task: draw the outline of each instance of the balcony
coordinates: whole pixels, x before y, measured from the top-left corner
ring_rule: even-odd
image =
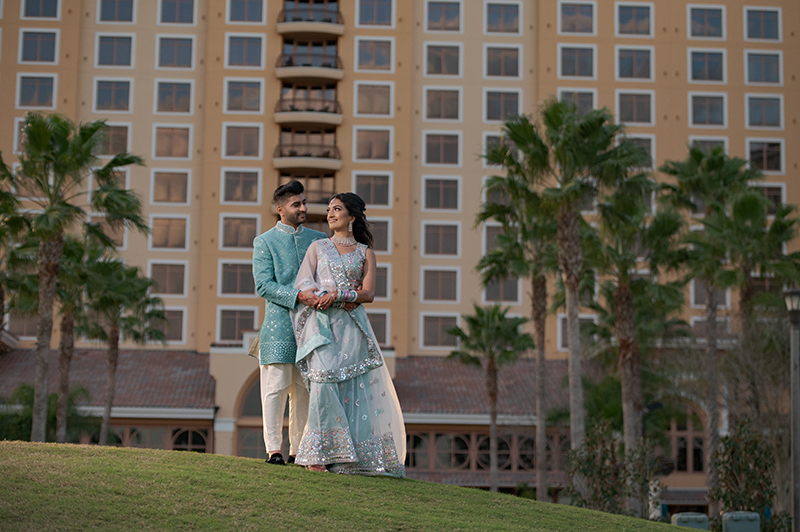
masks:
[[[339,149],[336,145],[296,143],[294,144],[279,144],[275,149],[273,155],[273,167],[277,169],[312,169],[337,170],[341,169],[341,157]]]
[[[299,78],[341,80],[343,76],[343,67],[341,59],[337,55],[308,53],[310,54],[281,54],[276,61],[276,67],[275,74],[278,79]]]
[[[295,9],[283,9],[279,14],[277,25],[278,33],[284,35],[324,35],[339,36],[344,34],[344,23],[341,11],[309,8],[299,8]]]
[[[277,102],[274,110],[275,114],[275,122],[279,124],[321,124],[340,125],[342,122],[342,111],[339,102],[334,100],[312,99],[308,99],[296,100],[280,100]]]

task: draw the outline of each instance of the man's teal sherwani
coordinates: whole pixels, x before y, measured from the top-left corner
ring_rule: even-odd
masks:
[[[308,248],[312,242],[327,237],[324,233],[300,226],[296,229],[279,221],[276,226],[254,239],[253,272],[257,293],[266,300],[264,320],[260,330],[260,364],[295,363],[296,343],[288,310],[295,308],[299,291],[293,287],[297,273]]]

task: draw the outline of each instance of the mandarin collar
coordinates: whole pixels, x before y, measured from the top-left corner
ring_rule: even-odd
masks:
[[[292,227],[291,225],[285,224],[280,221],[276,222],[276,228],[280,231],[286,234],[293,235],[298,235],[303,232],[303,227],[304,226],[300,225],[296,228]]]

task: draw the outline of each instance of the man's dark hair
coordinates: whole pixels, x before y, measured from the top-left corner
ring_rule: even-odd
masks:
[[[284,203],[288,197],[298,195],[304,193],[304,187],[298,180],[293,180],[280,186],[274,191],[273,198],[273,202],[276,206]]]

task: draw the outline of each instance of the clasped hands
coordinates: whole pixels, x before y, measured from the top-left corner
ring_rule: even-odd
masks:
[[[318,297],[313,288],[300,292],[298,295],[298,301],[307,306],[312,307],[318,310],[326,310],[332,306],[335,302],[337,292],[329,293],[325,293]],[[358,303],[351,303],[349,302],[344,304],[343,308],[346,310],[352,310],[358,306]]]

